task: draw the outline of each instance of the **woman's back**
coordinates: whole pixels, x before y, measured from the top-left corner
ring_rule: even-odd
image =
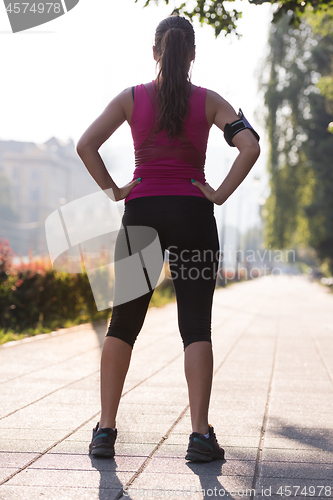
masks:
[[[187,117],[184,121],[184,125],[179,138],[175,137],[172,139],[168,138],[164,130],[156,132],[158,120],[158,107],[157,98],[154,86],[154,81],[144,85],[139,85],[135,87],[134,98],[134,104],[131,125],[131,129],[135,151],[135,167],[145,164],[161,157],[178,159],[189,165],[194,167],[200,170],[204,170],[205,158],[209,129],[205,112],[205,105],[207,89],[200,87],[194,87],[190,96],[189,103],[189,113]]]
[[[204,170],[207,144],[210,126],[207,121],[205,109],[207,89],[200,87],[192,86],[189,101],[189,110],[181,131],[176,137],[169,138],[164,130],[158,131],[158,125],[159,109],[154,81],[135,86],[133,111],[130,125],[132,134],[135,152],[135,167],[134,178],[142,177],[141,183],[133,189],[126,201],[140,196],[175,195],[205,196],[191,184],[191,178],[205,183]]]

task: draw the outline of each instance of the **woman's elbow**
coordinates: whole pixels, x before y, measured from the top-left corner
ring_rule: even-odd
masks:
[[[260,155],[260,146],[258,141],[253,141],[253,143],[252,143],[245,148],[244,149],[244,153],[245,153],[247,157],[251,158],[253,164],[255,163]]]
[[[79,140],[76,146],[76,149],[77,153],[78,153],[83,150],[86,146],[83,141],[81,141]]]
[[[82,157],[87,150],[91,149],[91,146],[84,142],[79,140],[76,146],[76,151],[79,156]]]
[[[251,162],[252,166],[254,165],[254,164],[257,160],[260,154],[260,148],[259,143],[256,141],[240,148],[239,147],[240,154],[243,158],[247,158],[247,160]]]
[[[79,141],[76,146],[76,148],[75,148],[77,153],[78,153],[79,156],[80,154],[80,153],[83,149],[83,144]]]

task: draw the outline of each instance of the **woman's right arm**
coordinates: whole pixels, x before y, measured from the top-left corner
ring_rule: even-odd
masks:
[[[80,138],[76,146],[76,150],[90,174],[103,191],[104,190],[114,201],[118,201],[127,197],[130,192],[140,181],[137,179],[130,182],[120,189],[113,180],[108,171],[98,151],[101,146],[118,128],[126,120],[130,124],[133,108],[132,88],[128,88],[112,99],[105,109],[94,121],[87,129]],[[111,188],[113,196],[110,195]]]
[[[260,152],[260,146],[253,134],[248,128],[235,135],[232,141],[239,151],[239,153],[232,165],[231,169],[219,187],[216,191],[207,184],[204,186],[196,180],[193,184],[200,188],[203,193],[208,199],[218,205],[222,205],[238,187],[245,178],[255,163],[259,156]],[[239,117],[231,105],[223,98],[213,91],[207,90],[206,109],[207,120],[209,124],[214,124],[223,131],[227,123],[231,123],[239,119]]]

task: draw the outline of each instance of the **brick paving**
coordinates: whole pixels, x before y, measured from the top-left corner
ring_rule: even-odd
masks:
[[[213,313],[214,378],[210,410],[210,421],[226,454],[226,460],[205,464],[187,463],[184,458],[191,429],[186,385],[183,369],[183,350],[178,328],[176,303],[171,303],[160,309],[150,308],[143,329],[135,345],[131,364],[120,405],[117,422],[118,434],[115,460],[91,458],[87,453],[92,430],[99,418],[99,368],[101,349],[108,322],[84,325],[4,345],[0,349],[0,500],[66,499],[113,500],[121,498],[187,497],[196,500],[214,497],[260,499],[270,497],[274,500],[290,498],[333,498],[333,295],[328,289],[301,276],[268,276],[215,291]]]

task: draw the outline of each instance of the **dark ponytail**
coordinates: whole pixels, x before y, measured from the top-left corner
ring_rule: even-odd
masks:
[[[155,37],[155,49],[158,57],[159,71],[156,81],[157,85],[156,89],[159,107],[159,119],[158,132],[164,129],[170,139],[179,135],[182,129],[184,120],[188,114],[190,90],[190,78],[189,74],[190,62],[190,56],[194,49],[194,31],[190,22],[179,16],[172,16],[162,21],[157,27]]]

